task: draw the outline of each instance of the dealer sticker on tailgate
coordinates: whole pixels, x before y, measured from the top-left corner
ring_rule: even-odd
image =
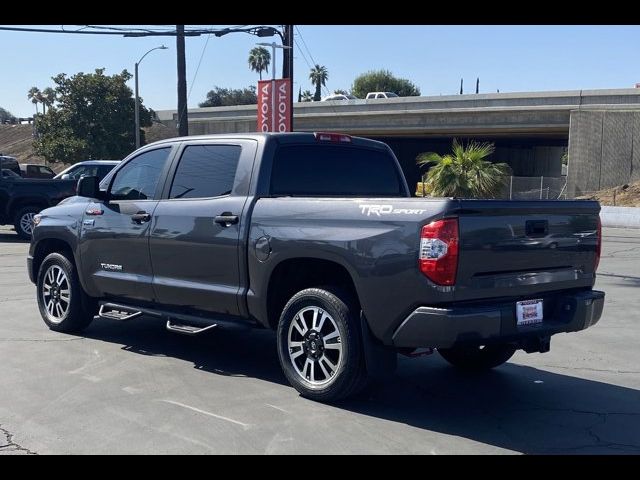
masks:
[[[535,324],[543,322],[543,302],[540,298],[532,300],[520,301],[516,303],[516,312],[517,324],[518,326]]]

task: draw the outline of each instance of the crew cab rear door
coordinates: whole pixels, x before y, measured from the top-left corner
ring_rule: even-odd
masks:
[[[241,233],[246,227],[244,213],[257,144],[255,140],[243,139],[213,140],[184,142],[178,154],[170,173],[163,197],[154,212],[150,243],[151,261],[154,274],[153,285],[158,301],[164,305],[238,316],[240,310],[238,299],[243,284],[240,266],[246,256],[246,247],[240,243]]]

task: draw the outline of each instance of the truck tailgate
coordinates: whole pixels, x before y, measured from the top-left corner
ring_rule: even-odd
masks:
[[[593,286],[598,253],[599,203],[592,201],[505,201],[459,200],[455,212],[459,219],[460,244],[458,269],[454,296],[457,301],[487,298],[531,296],[542,292]]]

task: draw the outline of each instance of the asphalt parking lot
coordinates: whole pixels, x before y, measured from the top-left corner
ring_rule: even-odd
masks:
[[[458,374],[436,355],[414,359],[401,358],[395,380],[375,386],[360,398],[333,407],[305,400],[287,385],[278,363],[273,334],[264,330],[247,333],[220,330],[195,339],[168,333],[162,324],[143,319],[124,324],[106,320],[95,321],[81,337],[50,332],[40,318],[24,263],[29,244],[20,241],[8,227],[0,228],[0,454],[178,453],[422,453],[426,454],[547,453],[640,453],[640,230],[606,229],[597,287],[607,292],[606,310],[599,324],[584,332],[554,336],[549,354],[516,354],[509,363],[480,377]]]

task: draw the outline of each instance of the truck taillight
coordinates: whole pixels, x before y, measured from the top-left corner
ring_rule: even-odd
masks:
[[[597,233],[596,256],[594,269],[594,273],[596,271],[599,265],[601,254],[602,244],[601,218],[598,215],[597,228]]]
[[[431,223],[422,227],[420,240],[419,265],[421,272],[436,284],[448,286],[455,285],[458,262],[459,238],[458,219],[443,219]]]

